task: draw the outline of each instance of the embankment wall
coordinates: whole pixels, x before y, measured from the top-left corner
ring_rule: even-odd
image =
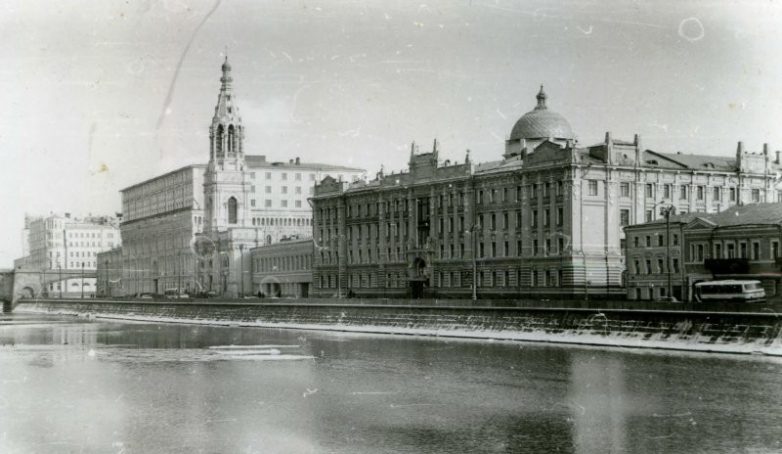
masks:
[[[309,304],[242,302],[181,302],[78,300],[23,300],[16,307],[15,312],[77,315],[104,318],[143,321],[339,331],[387,334],[397,334],[565,343],[641,348],[653,348],[751,354],[782,355],[782,318],[775,313],[725,312],[567,308],[539,308],[382,305]]]

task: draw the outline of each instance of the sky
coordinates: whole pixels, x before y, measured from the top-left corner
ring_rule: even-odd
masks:
[[[444,0],[440,1],[174,0],[157,1],[73,0],[68,1],[4,0],[0,6],[0,84],[4,108],[0,112],[0,214],[0,267],[9,267],[21,254],[24,213],[112,214],[121,211],[120,189],[169,170],[208,160],[208,130],[219,90],[220,67],[227,52],[233,71],[235,96],[245,127],[245,151],[275,160],[293,159],[357,166],[374,172],[405,169],[412,140],[425,152],[436,137],[440,143],[441,159],[463,160],[467,149],[477,162],[499,159],[515,120],[534,107],[538,87],[544,83],[550,108],[567,118],[583,146],[601,141],[607,130],[621,140],[640,134],[644,147],[660,151],[733,156],[738,140],[756,152],[767,142],[773,151],[782,148],[782,58],[782,4],[778,1],[568,1]]]

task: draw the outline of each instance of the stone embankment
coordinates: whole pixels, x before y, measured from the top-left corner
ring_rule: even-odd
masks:
[[[99,318],[159,322],[374,333],[561,343],[640,348],[649,348],[749,354],[782,355],[782,318],[774,312],[722,312],[686,310],[641,310],[585,308],[481,307],[381,304],[338,304],[318,302],[273,303],[267,302],[207,302],[203,301],[173,302],[94,300],[25,300],[15,306],[15,312],[77,315]]]

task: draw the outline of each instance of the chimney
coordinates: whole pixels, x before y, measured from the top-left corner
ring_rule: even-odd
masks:
[[[775,162],[776,164],[780,164],[780,152],[778,149],[776,152],[776,158]]]
[[[296,157],[295,159],[295,163],[296,165],[300,165],[300,157]]]
[[[738,169],[742,169],[741,168],[742,155],[744,154],[744,146],[742,141],[739,141],[737,146],[736,157],[736,164]]]

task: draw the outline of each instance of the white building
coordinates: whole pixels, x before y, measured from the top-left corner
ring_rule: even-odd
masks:
[[[67,296],[90,296],[95,293],[96,283],[94,276],[97,265],[97,254],[120,245],[121,241],[117,218],[105,216],[91,216],[83,218],[72,217],[69,213],[37,217],[27,216],[25,222],[27,244],[23,246],[23,250],[28,250],[29,254],[15,261],[15,267],[18,272],[40,273],[48,283],[46,287],[50,296],[62,295]],[[90,277],[81,277],[82,272]]]

